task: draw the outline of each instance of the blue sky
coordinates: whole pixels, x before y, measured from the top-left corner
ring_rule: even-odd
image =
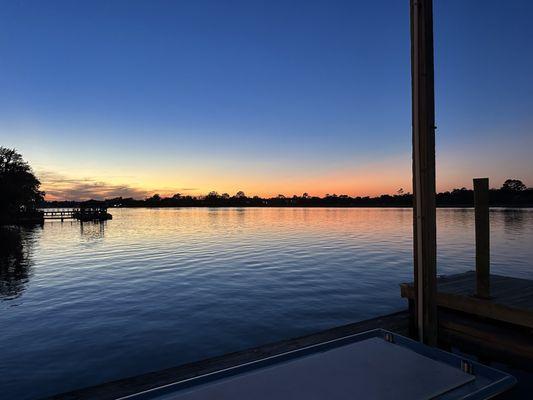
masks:
[[[156,192],[201,194],[213,190],[232,193],[242,189],[249,194],[337,193],[358,194],[394,193],[399,187],[410,188],[410,117],[409,8],[407,0],[373,1],[219,1],[5,1],[0,14],[0,145],[18,148],[34,167],[51,197],[66,198],[129,195],[140,197]],[[435,35],[437,147],[437,183],[440,190],[469,185],[474,176],[488,176],[496,187],[507,177],[519,178],[533,186],[533,76],[533,3],[529,1],[485,1],[435,0]]]

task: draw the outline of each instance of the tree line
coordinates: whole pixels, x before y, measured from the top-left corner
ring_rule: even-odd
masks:
[[[45,201],[45,193],[40,190],[40,182],[29,165],[16,150],[0,147],[0,224],[19,220],[39,213],[38,208],[45,207],[73,207],[83,205],[89,206],[126,207],[411,207],[413,202],[412,194],[406,193],[401,189],[394,195],[385,194],[380,196],[351,197],[345,194],[328,194],[322,197],[312,196],[307,193],[301,195],[287,196],[282,195],[266,198],[255,196],[249,197],[242,190],[233,195],[226,193],[220,194],[214,191],[204,196],[193,196],[177,193],[169,197],[162,197],[158,193],[145,199],[138,199],[118,197],[99,201],[91,200],[85,202],[75,201]],[[499,189],[490,189],[490,206],[533,207],[533,188],[527,188],[523,182],[517,179],[507,179]],[[462,188],[436,194],[437,207],[468,207],[473,205],[473,190]]]
[[[353,197],[343,194],[328,194],[322,197],[312,196],[307,193],[301,195],[288,196],[280,195],[266,198],[255,196],[249,197],[244,192],[240,191],[233,195],[213,191],[204,196],[193,196],[177,193],[169,197],[162,197],[158,193],[145,199],[138,199],[118,197],[101,201],[90,200],[84,204],[93,205],[104,205],[108,207],[408,207],[412,206],[413,198],[412,193],[405,193],[400,189],[395,195],[386,194],[374,197],[366,196]],[[527,188],[522,181],[515,179],[507,179],[500,189],[491,189],[489,196],[491,206],[533,207],[533,188]],[[437,207],[473,207],[474,197],[473,190],[464,187],[436,194]],[[64,202],[46,202],[42,205],[49,207],[71,207],[80,205],[80,202],[62,201]]]

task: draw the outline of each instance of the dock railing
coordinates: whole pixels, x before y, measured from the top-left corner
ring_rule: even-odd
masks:
[[[65,208],[43,209],[43,218],[46,220],[59,220],[63,221],[69,219],[84,221],[97,220],[105,220],[113,218],[107,211],[107,207],[101,206],[81,207],[69,208]]]

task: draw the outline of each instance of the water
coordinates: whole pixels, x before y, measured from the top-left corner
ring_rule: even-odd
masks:
[[[114,219],[105,223],[47,222],[43,227],[15,232],[23,246],[0,259],[0,392],[3,399],[33,399],[63,391],[138,374],[372,317],[405,308],[405,302],[399,298],[399,283],[412,279],[412,212],[408,209],[190,209],[111,209]],[[491,214],[492,270],[496,273],[533,279],[533,210],[493,210]],[[474,219],[472,209],[440,209],[438,213],[438,268],[441,275],[473,269],[474,264]]]

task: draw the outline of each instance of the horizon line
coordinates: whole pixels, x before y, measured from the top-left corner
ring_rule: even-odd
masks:
[[[251,195],[247,195],[242,191],[238,191],[232,195],[226,192],[210,191],[206,194],[201,194],[191,195],[178,192],[171,194],[161,195],[155,191],[152,195],[141,197],[129,196],[91,197],[72,199],[62,198],[46,199],[46,194],[43,202],[76,202],[99,201],[106,201],[118,199],[125,199],[137,201],[146,201],[158,197],[162,200],[167,199],[172,199],[177,195],[176,199],[183,198],[189,198],[197,200],[201,200],[211,196],[222,199],[231,199],[246,198],[251,199],[258,198],[264,200],[280,198],[290,199],[293,198],[323,199],[330,197],[339,197],[355,199],[360,198],[378,198],[386,196],[395,197],[412,196],[412,192],[399,187],[397,193],[384,193],[373,195],[369,194],[359,195],[352,195],[344,193],[328,193],[321,195],[313,195],[308,192],[304,192],[300,195],[295,194],[289,195],[281,193],[274,195],[262,195],[255,194]],[[455,191],[473,191],[473,188],[468,188],[463,186],[442,191],[435,191],[436,195],[440,194],[451,193]],[[491,187],[489,190],[493,191],[498,190],[502,190],[502,187]],[[525,186],[525,190],[533,190],[533,187]]]

